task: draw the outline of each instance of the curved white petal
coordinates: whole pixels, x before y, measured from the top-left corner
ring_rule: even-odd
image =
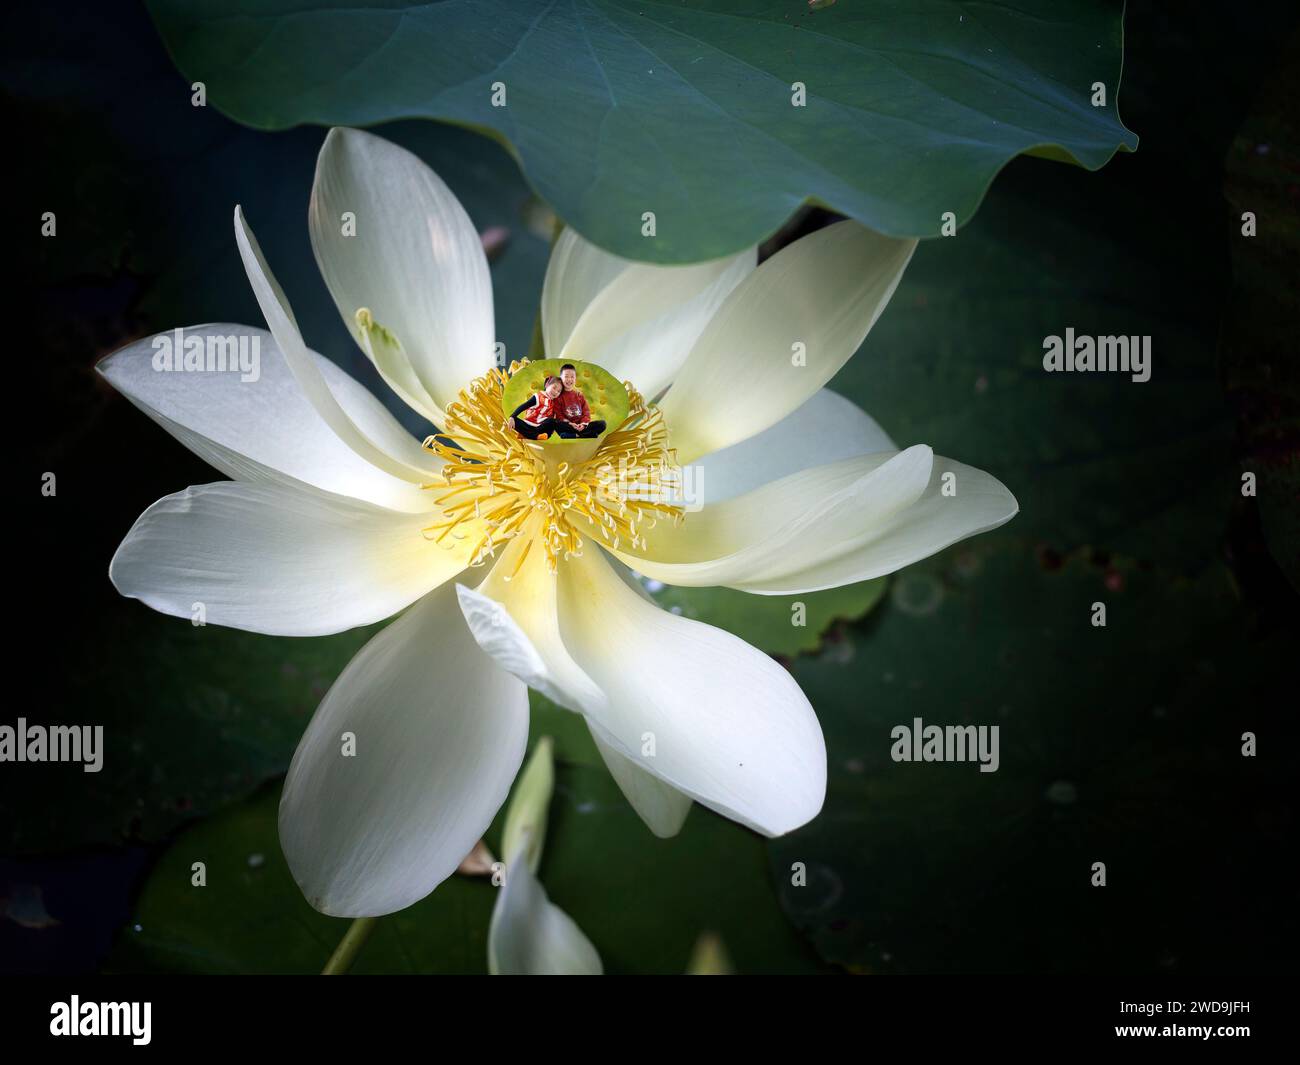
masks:
[[[444,547],[426,540],[420,531],[430,522],[427,515],[400,514],[357,500],[301,489],[257,483],[219,482],[190,488],[159,500],[143,513],[121,543],[110,565],[110,577],[118,591],[168,615],[190,618],[202,603],[205,623],[279,635],[309,636],[336,632],[387,618],[466,568],[471,551],[465,546]]]
[[[693,501],[708,506],[745,493],[802,470],[866,454],[898,451],[897,446],[874,420],[851,401],[824,387],[807,400],[799,409],[757,435],[719,451],[709,453],[694,463],[688,475]]]
[[[493,303],[490,274],[478,233],[460,203],[442,180],[414,154],[380,137],[359,130],[335,128],[329,132],[319,154],[309,211],[311,241],[321,273],[349,330],[398,394],[441,427],[446,407],[468,383],[495,365]],[[366,341],[354,317],[360,308],[369,308],[375,320],[396,336],[402,350],[376,353]],[[355,234],[345,236],[344,213],[355,216]]]
[[[660,838],[671,838],[679,833],[694,801],[688,796],[646,770],[603,740],[589,719],[590,731],[601,756],[611,774],[633,808],[654,835]]]
[[[377,468],[341,440],[304,395],[270,332],[242,325],[223,323],[188,327],[139,340],[102,359],[96,367],[103,377],[142,411],[215,468],[234,479],[280,483],[302,483],[397,510],[419,512],[431,510],[431,495],[414,483]],[[348,416],[392,455],[422,454],[431,478],[442,460],[424,452],[372,393],[323,356],[310,352],[328,388]],[[167,369],[162,352],[175,353],[178,333],[183,342],[192,338],[220,354],[229,338],[243,338],[248,352],[258,352],[256,377],[245,381],[239,371]]]
[[[237,206],[234,214],[236,239],[250,284],[276,343],[303,393],[325,422],[341,440],[367,461],[396,477],[419,483],[427,480],[429,464],[426,455],[410,436],[404,454],[391,455],[375,442],[342,405],[327,384],[318,363],[306,347],[284,293],[271,273],[254,236],[244,220],[241,207]],[[366,427],[372,430],[376,427],[373,422]]]
[[[766,835],[779,835],[799,827],[818,814],[825,794],[826,758],[822,734],[811,706],[789,673],[769,657],[725,631],[669,613],[648,602],[619,577],[602,553],[589,547],[582,556],[565,560],[560,569],[560,617],[565,647],[607,695],[607,705],[588,719],[600,739],[633,763],[705,805]]]
[[[533,543],[517,572],[521,552],[528,546],[536,530],[530,526],[510,543],[487,577],[474,589],[458,586],[459,602],[466,621],[482,649],[506,669],[562,707],[581,712],[595,712],[604,704],[603,692],[571,657],[561,636],[557,605],[557,575],[550,571],[541,545]]]
[[[1019,506],[1010,491],[989,473],[931,454],[923,445],[900,452],[865,456],[802,472],[689,515],[679,528],[663,523],[644,534],[646,544],[636,556],[620,549],[618,556],[645,576],[683,586],[723,585],[760,594],[788,594],[817,591],[883,576],[937,552],[962,539],[999,526],[1015,515]]]
[[[653,397],[667,387],[685,360],[693,344],[730,292],[755,269],[756,249],[752,248],[727,258],[686,266],[657,266],[620,259],[595,247],[569,229],[558,240],[548,270],[542,302],[543,332],[549,356],[571,356],[599,364],[621,381],[630,380],[644,396]]]
[[[936,455],[930,481],[923,495],[908,508],[896,512],[859,546],[828,560],[804,566],[794,557],[788,570],[751,581],[738,581],[731,586],[753,593],[779,595],[817,591],[886,575],[938,552],[959,541],[1000,526],[1017,514],[1019,505],[1010,491],[991,474]],[[952,474],[956,495],[943,495],[945,474]]]
[[[491,573],[475,590],[458,584],[457,591],[462,612],[480,647],[502,667],[558,705],[582,713],[599,715],[607,701],[604,693],[570,655],[561,636],[557,600],[557,575],[550,572],[540,549],[530,553],[516,573],[518,541],[496,563]],[[692,799],[650,774],[601,739],[594,727],[591,732],[605,763],[636,812],[657,836],[665,838],[678,833],[689,811]],[[621,563],[612,561],[625,583],[630,580],[636,595],[653,602]]]
[[[893,294],[917,242],[882,236],[852,221],[842,221],[803,237],[764,262],[731,292],[698,339],[661,405],[679,461],[686,463],[757,434],[799,408],[825,384],[856,351]]]
[[[574,921],[550,901],[543,887],[521,856],[507,863],[505,882],[499,890],[490,922],[488,940],[488,967],[491,975],[603,975],[603,967],[597,951]]]
[[[557,356],[562,352],[578,321],[600,292],[632,265],[631,261],[608,252],[592,244],[571,228],[565,227],[556,239],[549,258],[540,307],[545,351]]]
[[[365,645],[326,694],[297,748],[285,782],[278,816],[281,845],[297,883],[314,908],[340,917],[376,916],[400,910],[422,898],[453,873],[481,837],[506,799],[525,752],[528,724],[527,690],[480,652],[461,620],[451,587],[427,595]],[[352,755],[344,752],[349,733],[355,744]]]
[[[861,456],[795,473],[753,491],[688,514],[680,525],[663,522],[642,533],[643,545],[634,551],[622,547],[614,554],[642,574],[672,584],[697,586],[759,584],[765,579],[823,563],[860,545],[894,516],[920,499],[931,479],[933,455],[928,447],[919,444],[902,452]]]

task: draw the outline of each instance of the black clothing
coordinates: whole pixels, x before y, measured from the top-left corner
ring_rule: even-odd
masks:
[[[602,420],[592,421],[581,430],[576,430],[569,423],[553,418],[548,418],[535,425],[521,418],[521,413],[534,407],[538,402],[535,394],[515,409],[511,416],[515,421],[516,431],[526,438],[536,440],[541,434],[556,435],[568,439],[580,438],[589,439],[599,437],[605,430],[606,422]]]
[[[567,424],[551,418],[545,419],[540,424],[534,425],[524,420],[516,418],[515,428],[524,438],[536,440],[543,434],[565,436],[564,429],[572,433],[571,429]]]

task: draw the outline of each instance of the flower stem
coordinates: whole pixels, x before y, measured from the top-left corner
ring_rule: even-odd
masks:
[[[379,918],[373,917],[355,918],[322,971],[322,975],[342,975],[347,973],[354,959],[369,938]]]

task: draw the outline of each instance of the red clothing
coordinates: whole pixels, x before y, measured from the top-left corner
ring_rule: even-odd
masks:
[[[583,429],[591,420],[591,412],[584,395],[579,389],[575,388],[570,391],[563,391],[555,403],[560,412],[555,416],[568,422],[576,429]]]
[[[539,424],[548,418],[557,417],[557,401],[553,400],[543,391],[534,393],[533,398],[536,404],[519,414],[519,418],[534,426]]]

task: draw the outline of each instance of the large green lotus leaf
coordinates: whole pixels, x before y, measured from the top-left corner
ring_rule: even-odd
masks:
[[[1276,700],[1286,666],[1280,641],[1257,641],[1228,572],[1218,565],[1192,580],[1115,559],[1103,564],[1084,554],[1056,563],[1002,538],[985,538],[913,567],[896,578],[888,601],[837,655],[796,661],[793,672],[818,708],[829,751],[829,788],[824,812],[806,828],[769,844],[786,909],[826,959],[859,971],[1138,971],[1212,968],[1252,943],[1264,944],[1290,904],[1282,870],[1287,802],[1277,757],[1242,757],[1242,732],[1253,731],[1270,746],[1281,742],[1285,707]],[[925,725],[998,726],[999,768],[984,774],[976,763],[892,761],[893,729],[919,718]],[[1238,908],[1243,883],[1255,894],[1254,913]],[[1106,887],[1091,886],[1093,862],[1106,865]],[[1091,624],[1097,601],[1107,607],[1105,627]],[[795,863],[804,863],[807,883],[797,886]]]
[[[955,237],[922,244],[888,307],[860,349],[831,384],[874,416],[902,447],[926,442],[938,453],[994,474],[1017,496],[1021,511],[1003,531],[1065,552],[1086,545],[1193,570],[1214,554],[1230,508],[1240,497],[1240,475],[1231,462],[1232,418],[1223,396],[1217,355],[1224,234],[1218,217],[1187,213],[1157,180],[1164,171],[1126,178],[1114,168],[1091,178],[1070,167],[1047,170],[1017,163],[1004,174],[975,221]],[[1045,337],[1063,337],[1068,326],[1080,335],[1150,337],[1150,379],[1141,383],[1120,372],[1047,372],[1043,366]],[[1193,242],[1200,252],[1172,256],[1170,250]],[[1141,154],[1125,162],[1140,170],[1151,159]]]
[[[890,235],[938,235],[946,211],[962,224],[971,217],[998,169],[1026,151],[1099,168],[1118,150],[1137,146],[1116,112],[1122,57],[1122,5],[1091,0],[955,3],[950,0],[853,0],[814,10],[790,0],[715,0],[687,5],[637,0],[589,0],[547,4],[449,0],[413,6],[363,2],[310,8],[285,0],[246,0],[232,9],[229,3],[151,0],[149,9],[183,75],[206,84],[210,102],[243,123],[267,130],[311,123],[363,126],[416,115],[476,127],[510,144],[534,187],[576,229],[604,248],[634,258],[674,263],[722,256],[765,238],[805,200],[820,201]],[[655,233],[642,236],[645,212],[654,212]],[[1105,106],[1093,106],[1095,84],[1104,85]],[[807,92],[805,106],[794,106],[799,85]]]
[[[680,973],[686,969],[696,937],[705,930],[719,933],[740,972],[802,972],[819,970],[820,962],[785,920],[769,877],[762,840],[749,831],[698,808],[691,813],[680,836],[666,841],[651,836],[604,769],[568,763],[561,753],[540,875],[549,895],[592,938],[609,973]],[[118,972],[261,973],[318,973],[349,924],[311,910],[294,883],[278,846],[276,822],[279,788],[275,785],[254,799],[215,816],[180,835],[152,869],[130,922],[122,931],[106,968]],[[409,909],[382,919],[351,969],[357,973],[485,973],[486,936],[496,890],[488,879],[454,876]],[[206,863],[207,886],[192,887],[192,862]],[[487,836],[498,855],[503,813]]]

